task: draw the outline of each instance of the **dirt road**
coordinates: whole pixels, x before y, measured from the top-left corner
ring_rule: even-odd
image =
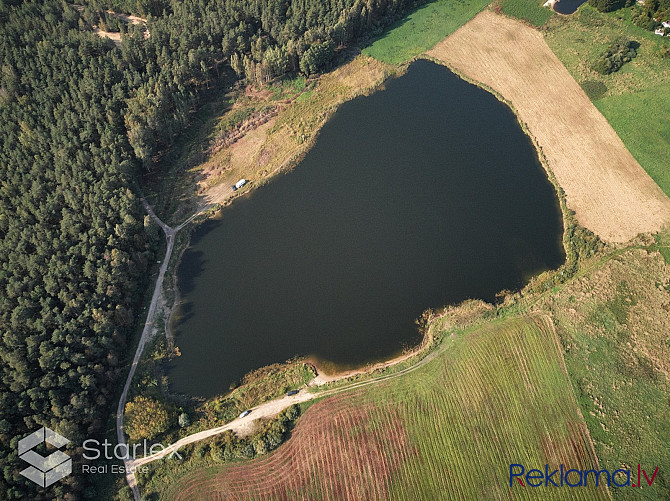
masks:
[[[157,307],[160,300],[163,283],[174,247],[175,236],[180,230],[194,219],[200,212],[194,214],[175,228],[170,227],[158,218],[146,200],[142,199],[143,206],[150,216],[161,228],[165,234],[167,245],[166,249],[155,285],[154,290],[143,330],[117,407],[116,424],[117,438],[118,444],[126,444],[123,426],[125,407],[130,386],[143,352],[146,343],[151,339]],[[132,468],[128,468],[131,461],[125,460],[126,470],[126,479],[133,492],[136,501],[141,500],[135,476]]]
[[[161,228],[165,234],[167,245],[166,252],[163,259],[156,282],[150,305],[148,309],[147,318],[122,392],[117,409],[116,422],[117,440],[119,444],[126,444],[123,426],[125,407],[127,400],[128,391],[146,344],[151,337],[154,324],[155,313],[161,294],[162,285],[167,269],[173,249],[176,231],[168,226],[159,219],[144,198],[142,201],[145,208],[151,217]],[[133,492],[135,499],[139,501],[140,497],[139,492],[134,474],[126,467],[126,479]],[[128,461],[124,461],[127,465]]]

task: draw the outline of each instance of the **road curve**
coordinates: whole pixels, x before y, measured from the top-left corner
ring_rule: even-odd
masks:
[[[447,344],[432,352],[412,366],[389,375],[381,375],[362,382],[355,382],[345,386],[318,392],[303,391],[295,395],[282,397],[262,404],[251,409],[251,413],[243,418],[238,418],[224,425],[201,431],[183,438],[152,455],[134,459],[128,457],[124,459],[126,480],[133,493],[134,501],[142,501],[135,475],[136,468],[143,465],[168,456],[182,447],[230,430],[238,434],[249,433],[255,421],[264,418],[271,418],[286,408],[294,404],[353,390],[401,376],[417,369],[433,359],[449,345]],[[176,234],[203,211],[198,211],[175,228],[170,227],[159,219],[145,199],[141,200],[149,216],[162,228],[166,238],[167,248],[159,271],[144,327],[117,407],[116,426],[118,443],[127,446],[123,428],[124,415],[128,392],[145,346],[151,335],[156,310],[161,294],[162,285],[173,250]]]

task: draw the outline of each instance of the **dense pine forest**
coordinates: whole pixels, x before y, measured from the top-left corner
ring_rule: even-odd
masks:
[[[318,73],[329,67],[339,47],[374,34],[417,3],[406,0],[171,0],[111,0],[101,3],[87,2],[83,9],[56,0],[36,1],[0,0],[0,303],[0,463],[3,469],[0,499],[100,499],[100,495],[74,465],[73,475],[46,489],[40,489],[17,473],[27,465],[17,458],[17,440],[44,425],[71,439],[70,453],[86,438],[102,432],[114,407],[117,387],[126,371],[132,331],[142,319],[141,302],[154,249],[140,201],[139,179],[152,165],[154,156],[168,147],[188,123],[189,113],[227,65],[241,78],[258,84],[285,73]],[[123,32],[121,45],[95,34],[92,27],[109,20],[106,8],[147,17],[147,25],[113,24]]]

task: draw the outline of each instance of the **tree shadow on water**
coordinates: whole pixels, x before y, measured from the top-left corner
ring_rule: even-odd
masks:
[[[187,295],[195,289],[195,284],[196,280],[204,272],[206,261],[204,258],[204,252],[187,249],[183,256],[177,271],[178,277],[178,286],[180,295],[183,296]]]

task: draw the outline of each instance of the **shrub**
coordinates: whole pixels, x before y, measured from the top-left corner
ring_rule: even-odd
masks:
[[[137,396],[133,401],[126,403],[125,414],[125,424],[124,428],[132,442],[144,439],[150,439],[161,433],[165,432],[169,426],[169,415],[166,406],[162,403],[154,399],[141,396]]]
[[[628,41],[624,39],[617,39],[602,53],[593,65],[593,69],[600,74],[609,74],[617,71],[626,63],[632,60],[637,54],[637,47],[640,45],[635,41]]]
[[[282,413],[288,420],[289,421],[293,421],[299,416],[300,412],[300,408],[297,404],[293,404],[282,412]]]
[[[610,12],[622,8],[626,4],[626,0],[589,0],[587,3],[601,12]]]
[[[631,21],[636,25],[642,28],[653,32],[660,23],[654,19],[653,12],[649,9],[637,6],[632,9],[631,16]]]
[[[179,426],[182,428],[189,426],[190,422],[190,420],[187,414],[182,412],[179,416],[178,421]]]
[[[580,84],[582,88],[589,98],[589,99],[594,100],[600,99],[608,90],[606,85],[602,82],[598,80],[587,80]]]
[[[209,452],[212,459],[217,462],[225,462],[225,457],[224,453],[225,451],[225,446],[222,444],[214,442],[211,446]]]

